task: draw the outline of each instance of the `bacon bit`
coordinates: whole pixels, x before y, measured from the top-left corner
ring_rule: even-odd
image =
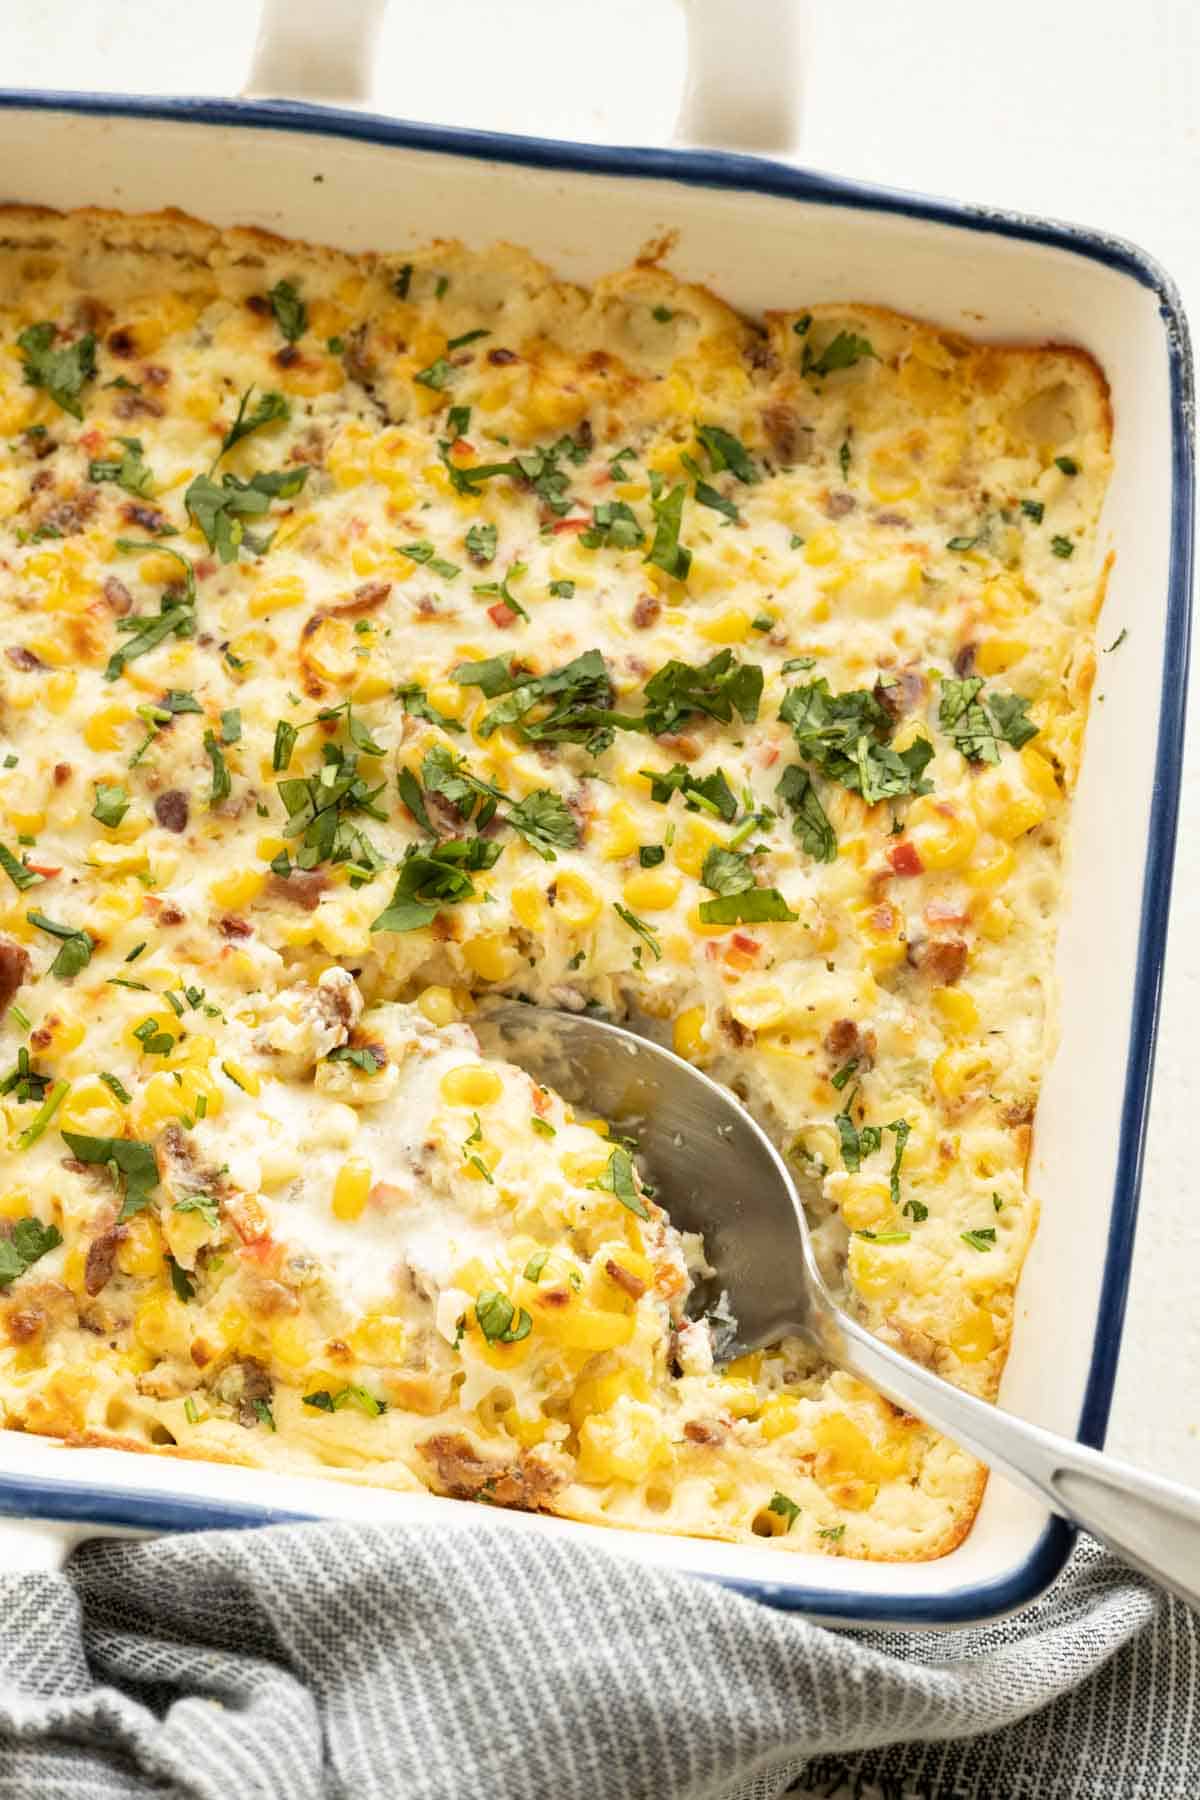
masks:
[[[66,762],[59,762],[54,765],[53,772],[53,782],[56,787],[62,787],[69,781],[73,772],[72,765]]]
[[[559,518],[551,525],[550,530],[553,535],[558,535],[581,532],[589,527],[591,522],[587,517],[577,518]]]
[[[349,600],[325,611],[318,611],[304,628],[305,636],[310,635],[324,617],[350,618],[362,616],[375,610],[386,602],[391,592],[391,583],[384,581],[369,581],[356,588]]]
[[[12,665],[21,670],[30,672],[44,669],[47,665],[34,653],[23,646],[8,646],[5,651],[5,655]]]
[[[639,629],[647,629],[657,621],[662,611],[662,604],[654,595],[642,594],[635,605],[632,616],[633,625]]]
[[[506,629],[515,624],[518,616],[505,602],[501,601],[487,608],[488,615],[496,626],[501,629]]]
[[[647,1290],[646,1283],[612,1258],[608,1258],[604,1265],[606,1274],[613,1283],[636,1302]]]
[[[707,960],[714,961],[724,954],[724,944],[722,940],[710,940],[705,943],[705,953]]]
[[[672,1264],[663,1263],[656,1267],[654,1277],[654,1288],[659,1295],[669,1299],[682,1292],[687,1285],[688,1277]]]
[[[549,1307],[553,1309],[560,1309],[568,1305],[570,1300],[570,1293],[566,1287],[553,1287],[541,1290],[538,1296],[538,1304],[544,1307]]]
[[[397,1207],[406,1203],[412,1198],[411,1191],[387,1182],[377,1182],[370,1188],[368,1198],[372,1205],[383,1207]]]
[[[939,896],[930,900],[923,911],[926,922],[932,929],[937,930],[949,926],[959,926],[968,922],[969,914],[961,902],[954,901],[943,896]]]
[[[516,353],[506,347],[497,347],[487,352],[487,361],[494,366],[506,366],[516,363],[519,359]]]
[[[908,962],[934,984],[940,986],[954,986],[964,973],[969,948],[963,939],[947,938],[909,945],[907,955]]]
[[[717,1421],[711,1423],[697,1420],[687,1421],[684,1427],[684,1435],[690,1442],[705,1445],[716,1445],[723,1442],[728,1428],[721,1422]]]
[[[887,860],[896,874],[902,876],[916,876],[924,873],[924,866],[914,845],[908,841],[902,841],[893,845],[887,852]]]
[[[230,939],[244,939],[253,935],[253,927],[249,922],[238,917],[226,914],[218,922],[218,928],[224,937]]]
[[[41,1332],[46,1322],[46,1316],[40,1308],[32,1307],[26,1309],[14,1310],[9,1313],[7,1319],[7,1333],[11,1342],[18,1344],[26,1343]]]
[[[120,327],[110,333],[107,342],[109,350],[116,356],[124,358],[131,358],[136,352],[136,344],[132,333],[127,327]]]
[[[196,1338],[192,1343],[190,1351],[191,1359],[198,1368],[203,1368],[212,1360],[215,1353],[203,1338]]]

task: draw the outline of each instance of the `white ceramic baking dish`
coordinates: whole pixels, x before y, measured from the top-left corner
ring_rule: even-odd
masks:
[[[1185,692],[1192,529],[1192,375],[1185,323],[1172,282],[1137,248],[1090,231],[839,182],[779,163],[716,151],[617,149],[436,129],[306,103],[113,98],[74,94],[0,93],[1,197],[57,207],[180,208],[220,224],[245,223],[342,247],[402,250],[437,236],[525,244],[564,276],[585,280],[628,263],[647,241],[672,233],[669,266],[745,309],[850,298],[884,304],[987,337],[1077,342],[1097,355],[1113,387],[1116,471],[1102,526],[1117,555],[1101,631],[1105,644],[1129,630],[1118,654],[1103,659],[1076,810],[1069,905],[1059,948],[1062,1036],[1039,1111],[1031,1174],[1043,1218],[1022,1284],[1002,1404],[1090,1444],[1102,1444],[1115,1372],[1135,1219],[1174,847]],[[641,1560],[717,1578],[773,1603],[857,1623],[947,1624],[1010,1610],[1038,1593],[1064,1563],[1070,1531],[996,1478],[966,1542],[941,1561],[887,1566],[489,1513],[508,1528],[597,1541]],[[462,1504],[206,1464],[87,1449],[6,1433],[0,1443],[0,1514],[62,1522],[150,1530],[250,1524],[314,1515],[369,1520],[428,1519],[470,1530],[481,1515]],[[778,17],[787,0],[744,0],[731,38],[721,2],[693,9],[692,129],[759,145],[790,109],[778,47],[753,41],[752,24]],[[343,35],[334,45],[295,35],[301,0],[269,1],[257,85],[323,92],[354,87],[378,0],[320,9]]]

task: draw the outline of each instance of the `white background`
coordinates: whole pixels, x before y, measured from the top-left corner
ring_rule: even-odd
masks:
[[[1001,10],[950,0],[864,0],[857,8],[810,4],[800,160],[821,170],[1098,225],[1140,242],[1177,278],[1188,310],[1200,314],[1200,13],[1186,0],[1146,0],[1136,8],[1101,0],[1009,0]],[[381,44],[374,109],[418,119],[610,142],[663,143],[670,137],[682,78],[683,24],[673,0],[573,0],[392,0]],[[1196,1040],[1200,971],[1200,805],[1195,731],[1189,743],[1174,916],[1142,1208],[1110,1448],[1200,1486],[1200,1122]],[[246,0],[6,0],[0,84],[152,93],[235,94],[248,67],[258,9]],[[20,169],[0,171],[2,197],[21,198]],[[1096,1194],[1097,1231],[1105,1229],[1108,1195]]]

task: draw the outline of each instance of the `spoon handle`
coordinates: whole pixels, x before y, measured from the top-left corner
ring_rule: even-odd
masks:
[[[833,1359],[1043,1501],[1055,1512],[1083,1526],[1131,1565],[1150,1576],[1193,1607],[1200,1608],[1200,1493],[1144,1472],[980,1401],[885,1345],[838,1309],[833,1309],[827,1348]]]

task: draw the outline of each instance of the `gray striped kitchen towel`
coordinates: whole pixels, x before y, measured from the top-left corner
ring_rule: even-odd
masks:
[[[716,1585],[654,1570],[548,1535],[504,1533],[483,1515],[475,1530],[323,1524],[82,1544],[63,1571],[3,1578],[0,1623],[0,1795],[7,1800],[106,1800],[141,1794],[216,1800],[609,1800],[774,1800],[795,1783],[932,1800],[1195,1800],[1200,1791],[1197,1617],[1086,1543],[1048,1596],[1012,1620],[946,1634],[838,1633],[758,1605]]]

